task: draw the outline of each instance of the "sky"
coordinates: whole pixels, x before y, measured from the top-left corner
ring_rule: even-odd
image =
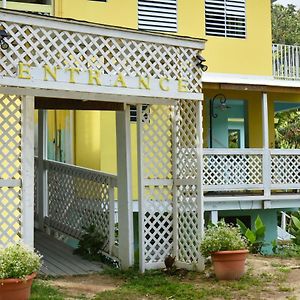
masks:
[[[296,9],[300,9],[300,0],[277,0],[275,3],[284,5],[285,6],[288,4],[293,4],[298,8]]]

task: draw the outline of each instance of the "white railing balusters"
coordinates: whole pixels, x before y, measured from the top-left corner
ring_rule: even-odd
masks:
[[[300,46],[289,45],[273,44],[272,51],[273,71],[273,75],[275,78],[282,79],[300,80],[300,71],[299,69],[300,65],[299,60],[300,62],[300,54],[299,50]]]
[[[104,250],[112,254],[115,242],[115,208],[114,189],[117,185],[117,176],[76,166],[48,160],[44,160],[44,167],[48,172],[48,195],[49,203],[48,214],[45,218],[45,224],[52,229],[75,238],[79,239],[85,231],[82,227],[88,227],[92,224],[102,234],[105,241],[106,246]],[[37,194],[35,194],[35,203],[37,203]],[[39,169],[36,166],[35,171]],[[37,158],[35,162],[37,165]]]
[[[263,190],[266,197],[271,197],[271,190],[295,190],[300,189],[300,150],[296,149],[269,149],[265,151],[262,149],[204,149],[204,157],[203,164],[204,168],[203,177],[204,191],[223,191],[246,190]]]

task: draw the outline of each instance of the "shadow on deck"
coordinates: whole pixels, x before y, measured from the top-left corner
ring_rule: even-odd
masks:
[[[43,256],[43,265],[40,271],[40,275],[47,276],[59,276],[82,275],[101,272],[103,269],[101,263],[95,262],[91,262],[83,259],[79,256],[73,254],[73,248],[67,245],[63,242],[58,240],[51,236],[43,232],[35,230],[35,247]]]

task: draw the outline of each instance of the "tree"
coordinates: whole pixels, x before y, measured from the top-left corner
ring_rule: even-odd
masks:
[[[276,113],[274,118],[275,122],[275,148],[294,149],[300,149],[300,109],[295,109],[293,110],[285,111]]]
[[[297,10],[295,6],[290,4],[286,7],[278,4],[272,4],[272,31],[273,43],[283,44],[296,45],[300,45],[300,10]]]

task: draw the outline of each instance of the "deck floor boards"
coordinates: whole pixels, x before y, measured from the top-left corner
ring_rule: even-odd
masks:
[[[61,241],[58,240],[51,236],[50,236],[43,232],[35,230],[35,247],[43,256],[43,265],[40,271],[40,274],[45,276],[58,276],[81,275],[95,273],[102,271],[102,264],[97,262],[91,262],[83,259],[77,255],[73,255],[73,249]]]

